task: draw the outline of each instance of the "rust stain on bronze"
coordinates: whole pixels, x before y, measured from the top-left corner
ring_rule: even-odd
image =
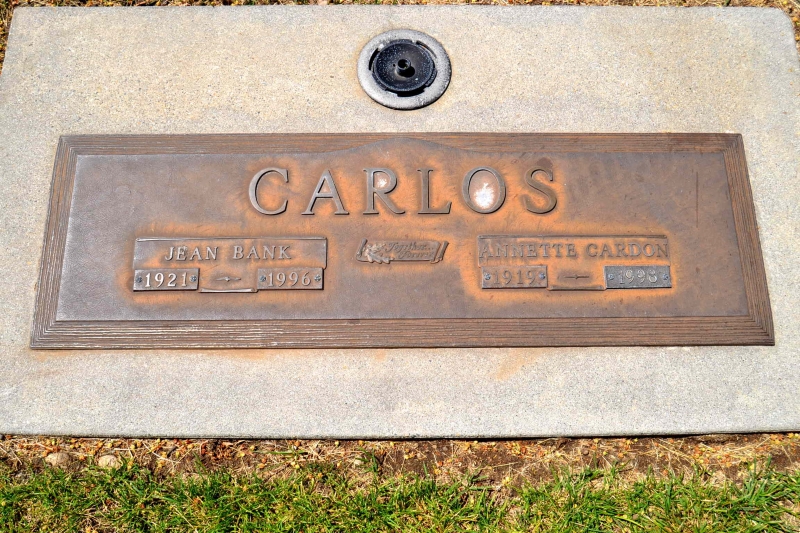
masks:
[[[741,140],[739,135],[707,134],[556,135],[534,134],[413,134],[299,135],[247,136],[83,136],[62,138],[57,157],[32,341],[35,348],[221,348],[763,344],[774,342],[767,290]]]

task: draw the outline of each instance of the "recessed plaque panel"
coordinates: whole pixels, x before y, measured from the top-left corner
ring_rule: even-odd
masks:
[[[326,265],[327,243],[325,237],[311,237],[289,238],[282,237],[236,238],[141,238],[136,240],[134,251],[134,290],[161,290],[193,288],[205,293],[246,292],[256,292],[260,289],[297,289],[322,288],[322,272]],[[190,266],[195,268],[169,270],[172,265]],[[191,285],[186,285],[185,272],[189,272]],[[152,277],[144,274],[153,271]]]
[[[299,135],[83,136],[62,138],[58,151],[31,344],[37,348],[527,346],[600,345],[773,344],[770,309],[741,136],[720,134],[550,135],[538,134],[401,134]]]

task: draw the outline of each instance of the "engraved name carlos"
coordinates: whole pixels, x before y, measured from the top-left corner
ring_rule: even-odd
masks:
[[[481,166],[466,172],[461,184],[462,198],[465,204],[476,213],[487,214],[495,212],[503,206],[506,198],[506,181],[500,172],[488,166]],[[397,188],[398,178],[393,170],[386,168],[366,168],[366,204],[365,215],[377,215],[376,199],[395,214],[405,214],[405,209],[397,204],[389,195]],[[531,213],[544,214],[553,210],[557,204],[556,190],[547,184],[553,181],[552,171],[540,168],[532,168],[525,173],[524,180],[532,194],[522,198],[525,209]],[[285,183],[289,183],[289,174],[287,168],[264,168],[252,178],[249,188],[250,201],[256,210],[264,215],[279,215],[287,210],[289,201],[283,198],[272,200],[277,207],[270,209],[260,201],[257,193],[260,181],[275,177]],[[314,215],[314,208],[320,200],[332,201],[336,208],[335,215],[349,215],[330,170],[325,170],[310,195],[308,203],[301,215]],[[438,207],[430,206],[432,169],[419,169],[418,174],[421,183],[417,214],[449,214],[452,205],[449,201]]]

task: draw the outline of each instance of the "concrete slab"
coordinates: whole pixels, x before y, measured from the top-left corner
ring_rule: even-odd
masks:
[[[0,230],[2,237],[0,300],[0,432],[87,435],[317,437],[434,437],[648,434],[800,430],[800,313],[799,132],[800,69],[790,21],[776,10],[547,7],[361,7],[303,7],[16,9],[5,66],[0,79]],[[776,331],[776,347],[402,350],[114,351],[36,352],[28,349],[34,295],[57,137],[67,134],[140,133],[355,132],[369,131],[636,132],[734,132],[743,134],[762,239]],[[388,29],[405,27],[427,32],[447,48],[454,68],[450,89],[433,106],[414,112],[391,111],[373,102],[360,88],[354,70],[359,51],[371,37]]]

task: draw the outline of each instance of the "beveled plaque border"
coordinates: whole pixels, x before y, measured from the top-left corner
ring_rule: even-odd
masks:
[[[741,134],[513,134],[491,133],[384,133],[378,134],[282,134],[158,135],[87,135],[61,136],[56,154],[31,337],[31,348],[42,349],[250,348],[489,347],[715,345],[774,345],[774,332],[765,273]],[[748,307],[748,315],[720,317],[663,317],[484,319],[359,319],[175,321],[56,321],[56,311],[77,159],[81,155],[238,154],[283,153],[342,150],[392,138],[408,138],[430,141],[458,148],[504,152],[539,150],[555,152],[720,152],[724,156]]]

